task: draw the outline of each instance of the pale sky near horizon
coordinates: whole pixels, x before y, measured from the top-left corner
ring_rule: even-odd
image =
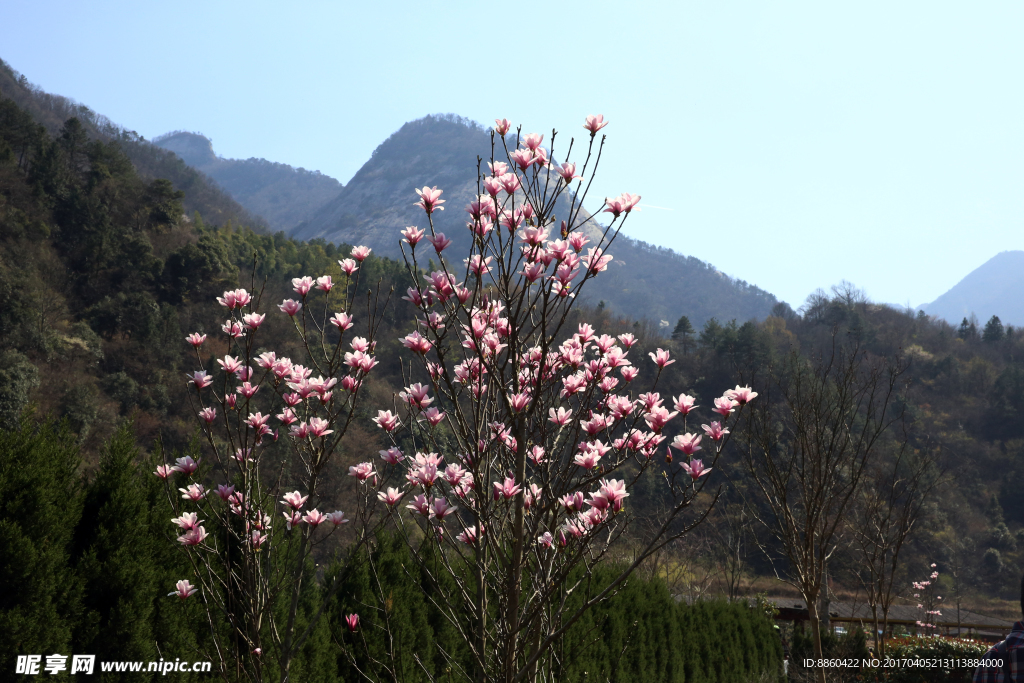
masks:
[[[645,209],[626,224],[629,235],[696,256],[799,307],[809,293],[846,279],[863,288],[873,300],[914,306],[932,301],[999,251],[1024,248],[1024,136],[1021,131],[1024,3],[901,2],[831,3],[680,2],[494,3],[195,2],[9,1],[0,4],[0,57],[42,89],[73,98],[148,139],[177,128],[206,134],[221,157],[259,157],[321,171],[346,183],[384,139],[407,121],[430,113],[453,112],[486,124],[505,116],[528,131],[581,135],[584,116],[601,112],[609,121],[607,151],[595,191],[598,196],[639,192]]]

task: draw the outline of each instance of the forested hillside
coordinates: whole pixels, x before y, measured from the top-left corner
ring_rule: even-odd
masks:
[[[0,59],[0,97],[10,100],[27,113],[51,135],[58,135],[64,124],[71,117],[76,118],[85,132],[93,138],[111,142],[115,141],[143,178],[169,180],[176,190],[186,192],[182,202],[184,210],[189,216],[197,211],[218,224],[233,220],[257,227],[263,225],[263,219],[247,211],[226,192],[219,188],[201,173],[190,167],[174,154],[151,144],[135,132],[121,127],[84,105],[59,95],[48,93],[30,83],[24,75],[20,75]]]

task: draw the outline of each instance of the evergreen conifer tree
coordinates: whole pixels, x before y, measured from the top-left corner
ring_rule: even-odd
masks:
[[[0,431],[0,587],[0,653],[0,660],[4,667],[13,667],[16,655],[35,654],[70,654],[72,632],[79,609],[80,585],[69,563],[69,546],[82,509],[78,470],[79,457],[74,437],[64,425],[57,426],[52,422],[37,424],[28,416],[23,416],[19,427],[9,431]]]
[[[95,654],[98,660],[159,660],[153,635],[152,622],[155,596],[165,597],[169,589],[159,584],[160,571],[156,561],[156,544],[164,542],[156,529],[152,529],[145,484],[136,465],[138,455],[132,423],[126,420],[115,432],[102,455],[99,470],[86,487],[81,519],[75,534],[75,566],[84,588],[82,615],[74,631],[75,650]]]

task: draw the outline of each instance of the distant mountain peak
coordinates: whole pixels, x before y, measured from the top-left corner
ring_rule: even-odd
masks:
[[[173,152],[185,161],[189,165],[197,168],[215,163],[218,159],[213,149],[212,140],[200,133],[183,131],[174,131],[160,136],[152,140],[153,144]]]
[[[414,188],[436,186],[444,191],[445,211],[433,214],[434,229],[454,240],[453,253],[467,252],[471,238],[462,208],[477,195],[477,158],[491,159],[491,135],[483,126],[457,115],[430,115],[408,122],[382,142],[340,193],[292,231],[298,239],[322,238],[331,242],[371,246],[377,254],[401,259],[399,230],[408,225],[424,225],[423,211],[416,207]],[[732,278],[700,260],[619,235],[610,251],[614,257],[608,271],[588,285],[583,296],[593,304],[603,300],[612,310],[632,320],[644,318],[674,322],[683,314],[698,326],[713,316],[724,322],[766,317],[778,300],[769,293]],[[599,223],[589,218],[586,229],[596,237]],[[677,296],[677,292],[689,292],[687,297]],[[486,162],[480,170],[487,174]]]
[[[1010,250],[999,253],[968,274],[955,286],[932,302],[919,307],[928,314],[942,318],[953,324],[958,324],[964,317],[969,318],[973,313],[983,323],[995,314],[1005,324],[1024,325],[1024,250]]]
[[[215,153],[211,139],[199,132],[173,131],[153,140],[154,145],[173,152],[188,164],[211,178],[250,211],[261,216],[276,230],[290,230],[307,218],[315,211],[339,194],[343,186],[339,181],[323,174],[260,158],[234,159],[220,157]]]

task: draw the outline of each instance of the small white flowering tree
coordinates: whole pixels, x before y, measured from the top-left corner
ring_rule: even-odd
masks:
[[[683,394],[667,402],[655,391],[662,371],[673,362],[662,348],[643,358],[629,358],[634,336],[601,334],[572,316],[572,306],[588,281],[604,272],[613,257],[606,253],[641,197],[628,194],[604,201],[612,222],[602,229],[581,209],[601,157],[603,116],[590,116],[584,124],[590,136],[581,165],[571,159],[574,141],[560,164],[543,145],[543,135],[511,134],[507,119],[495,122],[489,171],[478,178],[478,195],[466,209],[473,246],[453,262],[447,259],[452,240],[434,229],[433,214],[445,208],[438,187],[417,190],[427,226],[403,229],[403,254],[415,283],[405,296],[418,310],[417,329],[401,340],[418,361],[418,373],[374,421],[392,441],[379,460],[362,463],[355,471],[405,537],[420,568],[436,586],[453,585],[454,591],[433,602],[464,639],[472,662],[468,671],[450,662],[458,677],[475,681],[551,680],[556,671],[551,655],[560,638],[591,607],[610,596],[644,560],[703,520],[707,508],[684,516],[715,466],[728,436],[725,421],[757,394],[740,386],[714,401],[719,420],[703,425],[705,459],[696,459],[703,437],[685,430],[695,399]],[[650,472],[667,502],[648,532],[632,524],[626,501],[637,482]],[[593,588],[594,569],[620,540],[627,541],[631,556],[610,583]],[[670,421],[682,417],[682,430],[671,445],[684,455],[679,465],[664,467],[655,459]],[[642,365],[650,366],[644,392],[637,387]],[[441,263],[432,273],[422,270],[428,255]]]
[[[342,511],[319,511],[325,471],[354,417],[361,386],[377,362],[373,355],[380,311],[387,302],[367,293],[364,337],[352,334],[359,267],[371,250],[358,246],[339,264],[344,280],[335,284],[330,276],[295,278],[292,284],[298,297],[281,302],[278,315],[289,321],[298,335],[306,357],[296,361],[270,351],[260,353],[260,333],[267,321],[258,295],[242,289],[225,292],[218,300],[229,315],[222,328],[231,351],[214,363],[201,352],[208,335],[193,333],[186,339],[195,349],[200,369],[189,377],[190,397],[206,438],[206,456],[178,458],[176,465],[160,465],[155,474],[165,480],[181,542],[193,567],[193,577],[179,581],[173,594],[185,600],[196,593],[205,605],[215,652],[211,652],[225,679],[262,681],[268,678],[288,681],[292,662],[321,615],[299,620],[300,601],[314,548],[348,520]],[[357,544],[368,538],[370,508],[365,503],[357,506]],[[271,421],[286,428],[284,456],[266,447],[279,439]]]

